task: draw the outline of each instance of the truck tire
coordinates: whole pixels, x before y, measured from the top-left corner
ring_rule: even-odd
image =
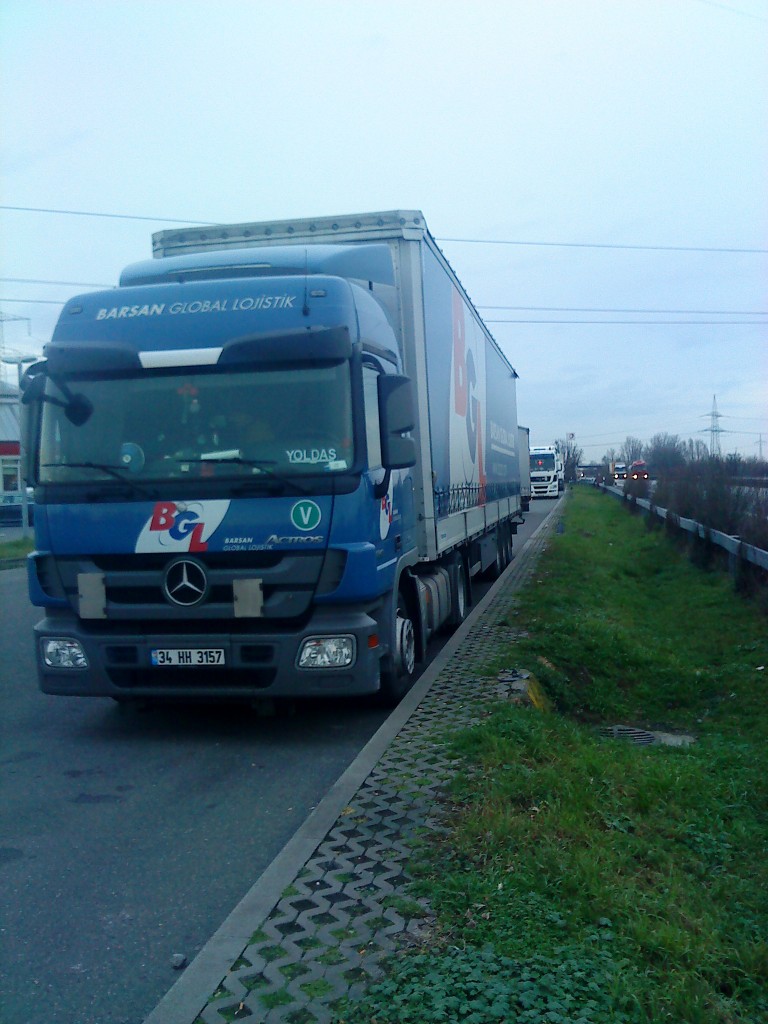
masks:
[[[485,575],[488,580],[497,580],[505,568],[504,557],[504,550],[502,532],[502,527],[496,530],[496,555],[494,560],[485,571]]]
[[[511,562],[513,557],[512,550],[513,545],[512,534],[509,524],[506,522],[502,528],[503,532],[503,566],[505,570]]]
[[[470,601],[467,572],[464,558],[458,552],[449,566],[449,570],[451,593],[451,612],[446,622],[447,631],[454,631],[468,616]]]
[[[380,701],[386,706],[395,706],[411,688],[414,682],[416,659],[416,640],[414,624],[402,590],[398,594],[394,628],[393,651],[382,663],[381,676]]]

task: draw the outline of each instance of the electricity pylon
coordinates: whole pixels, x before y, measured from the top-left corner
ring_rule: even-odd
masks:
[[[713,401],[712,410],[710,414],[710,455],[713,457],[721,457],[720,434],[723,431],[718,422],[721,415],[717,409],[716,396],[713,394]]]

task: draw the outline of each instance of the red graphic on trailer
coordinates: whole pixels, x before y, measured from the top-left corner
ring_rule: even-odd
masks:
[[[484,412],[484,393],[480,382],[484,380],[484,338],[479,330],[473,330],[473,336],[468,338],[464,304],[457,290],[453,288],[453,370],[452,377],[453,405],[451,421],[451,484],[479,484],[481,504],[485,502],[486,474],[484,464],[482,423]]]

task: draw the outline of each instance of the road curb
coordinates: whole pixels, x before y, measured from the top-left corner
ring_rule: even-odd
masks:
[[[522,583],[544,535],[562,508],[559,501],[516,555],[514,560],[450,639],[407,696],[382,725],[206,944],[174,985],[146,1018],[144,1024],[187,1024],[206,1019],[222,1019],[219,1015],[201,1017],[224,978],[233,978],[234,967],[258,930],[276,910],[281,898],[336,825],[383,757],[420,707],[436,682],[449,668],[459,649],[481,625],[486,612],[510,589]],[[270,1021],[281,1019],[278,1008],[266,1015]],[[397,930],[396,915],[389,915],[393,923],[387,931]],[[316,1019],[332,1019],[321,1013]],[[306,909],[299,917],[308,917]],[[422,800],[420,807],[422,814],[425,806]]]
[[[0,571],[8,569],[13,569],[23,567],[26,563],[26,556],[18,559],[0,559]]]

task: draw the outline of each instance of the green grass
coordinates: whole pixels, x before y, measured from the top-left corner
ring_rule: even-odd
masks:
[[[4,559],[16,559],[23,558],[34,549],[34,543],[32,537],[25,539],[21,538],[17,540],[0,543],[0,562]]]
[[[554,536],[530,583],[509,613],[510,631],[525,632],[492,669],[514,666],[535,672],[554,703],[554,713],[500,703],[476,726],[452,738],[450,745],[466,766],[455,779],[448,812],[449,834],[427,841],[414,860],[414,896],[427,897],[438,919],[433,936],[417,954],[392,959],[386,980],[370,989],[366,1003],[350,1007],[339,1020],[429,1024],[434,1021],[612,1024],[757,1024],[768,1021],[768,738],[766,618],[756,605],[736,596],[728,577],[695,569],[660,531],[652,531],[611,497],[583,489],[569,499],[563,535]],[[624,724],[691,733],[697,740],[691,747],[638,746],[599,737],[596,725]]]

